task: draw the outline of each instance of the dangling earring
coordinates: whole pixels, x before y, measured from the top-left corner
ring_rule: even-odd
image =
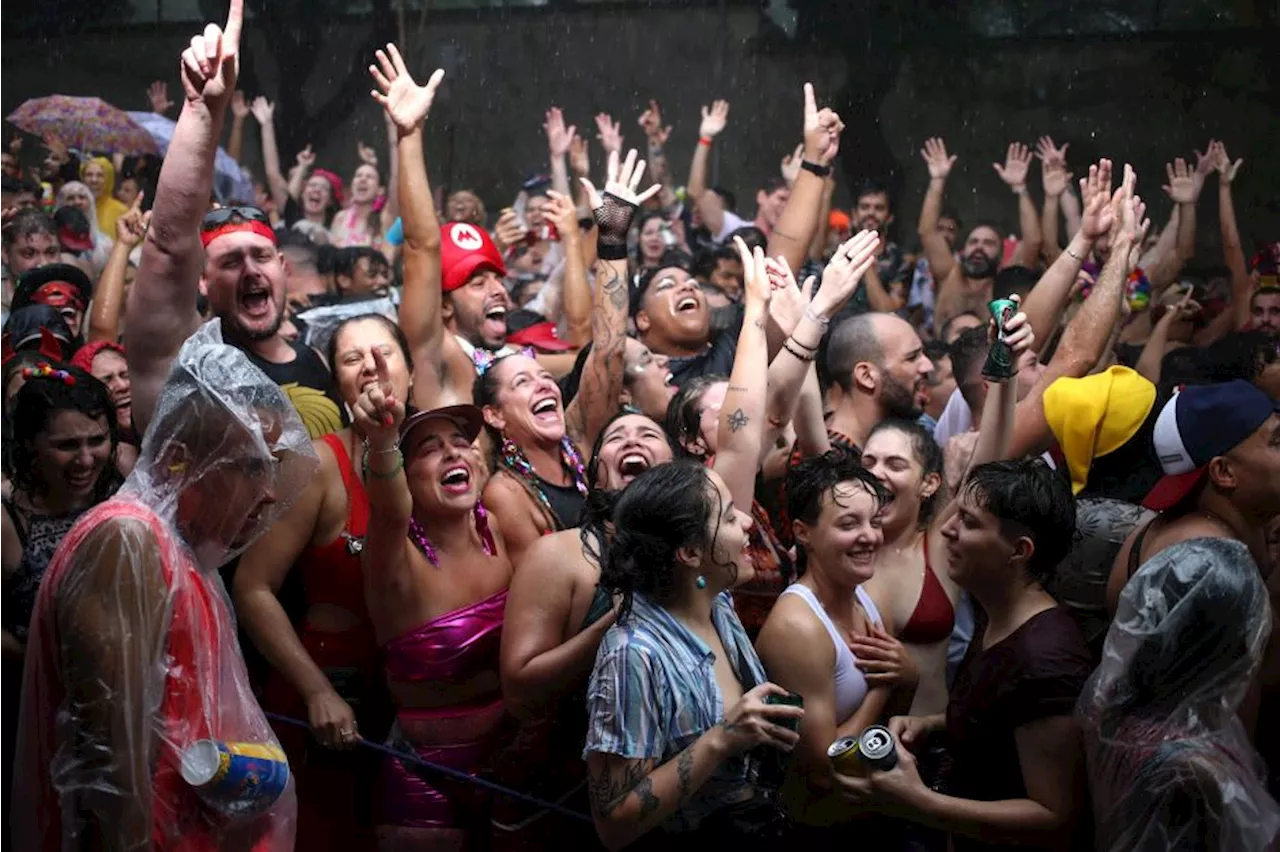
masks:
[[[701,575],[696,577],[695,583],[696,587],[701,590],[706,588],[707,582],[705,577]]]

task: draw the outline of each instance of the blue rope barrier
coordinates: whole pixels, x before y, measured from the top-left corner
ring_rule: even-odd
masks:
[[[500,795],[546,810],[552,811],[576,820],[593,822],[591,817],[554,802],[550,802],[501,785],[489,780],[423,759],[417,755],[369,740],[359,739],[354,743],[415,766],[424,770],[483,788]],[[307,722],[267,711],[266,716],[269,720],[310,730],[310,726]]]

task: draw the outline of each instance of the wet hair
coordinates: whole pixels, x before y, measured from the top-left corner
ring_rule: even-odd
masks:
[[[3,246],[7,249],[16,244],[19,239],[44,234],[56,238],[56,227],[52,218],[40,209],[32,207],[19,210],[3,227]]]
[[[889,492],[872,474],[863,467],[857,457],[842,448],[836,447],[820,455],[805,457],[787,471],[785,482],[785,497],[788,516],[809,525],[815,524],[820,516],[823,499],[839,484],[856,482],[861,484],[870,492],[878,507],[886,506],[892,498]]]
[[[854,206],[863,198],[872,195],[877,195],[882,194],[885,196],[890,212],[894,211],[892,197],[887,186],[878,180],[872,179],[866,179],[858,187],[854,199],[855,199]]]
[[[642,593],[659,603],[669,600],[678,587],[677,553],[681,548],[694,547],[709,551],[715,536],[708,533],[708,520],[719,517],[724,508],[705,468],[693,462],[679,461],[656,466],[643,473],[622,491],[592,491],[584,507],[581,534],[585,554],[600,567],[600,588],[622,596],[618,621],[629,617],[634,593]]]
[[[662,271],[671,268],[678,268],[690,275],[694,274],[692,258],[684,252],[669,250],[664,253],[657,267],[648,267],[641,272],[635,285],[631,289],[630,295],[629,314],[632,318],[642,309],[644,298],[651,284]]]
[[[1209,383],[1222,383],[1239,378],[1253,383],[1269,365],[1280,359],[1280,340],[1262,329],[1229,333],[1202,350],[1198,350],[1201,376]]]
[[[856,364],[862,362],[881,364],[884,357],[883,348],[875,326],[875,313],[864,313],[844,319],[830,334],[825,360],[828,383],[837,385],[846,393],[852,393],[854,384],[852,374]]]
[[[693,263],[693,275],[700,279],[709,279],[716,269],[720,260],[728,260],[740,262],[740,256],[734,247],[727,246],[713,246],[698,252]]]
[[[945,489],[944,462],[943,452],[931,432],[921,425],[918,421],[892,417],[881,420],[873,427],[868,435],[868,442],[876,434],[882,431],[895,431],[904,435],[909,439],[912,451],[923,470],[923,475],[938,474],[941,483],[934,493],[921,502],[918,520],[921,528],[925,528],[932,520],[942,500],[942,494]]]
[[[985,320],[974,311],[964,311],[952,317],[944,324],[940,330],[939,338],[945,342],[949,332],[956,321],[967,316],[977,319],[982,323],[982,327],[985,328]],[[954,345],[954,340],[953,343],[948,345]]]
[[[724,243],[727,246],[736,246],[734,238],[741,238],[749,251],[753,251],[757,247],[767,250],[767,240],[763,232],[753,225],[745,225],[735,230],[729,234]]]
[[[701,405],[703,396],[713,384],[727,381],[726,377],[715,374],[698,376],[684,383],[669,402],[663,425],[677,459],[695,460],[703,458],[686,447],[686,441],[692,443],[700,438]]]
[[[1070,484],[1039,458],[989,462],[972,468],[960,491],[999,520],[1002,534],[1008,537],[1029,536],[1034,543],[1034,552],[1027,566],[1027,577],[1047,588],[1051,587],[1055,571],[1072,547],[1076,528],[1076,507]]]
[[[953,374],[965,400],[972,406],[978,401],[973,396],[975,388],[974,383],[978,381],[977,374],[985,360],[989,348],[988,331],[985,325],[965,330],[949,345]]]
[[[54,416],[62,411],[76,411],[91,419],[105,418],[111,452],[94,488],[94,502],[107,498],[119,478],[114,465],[115,452],[119,442],[119,429],[110,393],[104,384],[85,371],[71,366],[59,366],[75,380],[72,385],[57,377],[32,376],[15,395],[9,414],[9,432],[6,436],[5,466],[15,485],[29,493],[36,493],[46,486],[38,478],[34,442],[37,435],[47,430]]]
[[[1008,299],[1012,294],[1016,294],[1025,299],[1027,295],[1037,283],[1040,277],[1034,269],[1019,265],[1012,265],[1000,270],[996,275],[993,286],[993,298],[1000,299]]]
[[[336,250],[333,260],[333,272],[335,276],[335,284],[337,277],[353,278],[361,259],[368,259],[371,272],[378,265],[389,267],[388,261],[380,251],[366,246],[351,246]]]
[[[935,376],[936,372],[936,365],[939,360],[943,358],[951,358],[951,353],[950,348],[944,341],[937,339],[932,339],[924,342],[923,351],[926,357],[935,365],[935,369],[931,371],[930,378],[931,385],[936,385]]]
[[[606,434],[611,426],[622,417],[637,416],[652,420],[642,412],[628,406],[623,406],[607,420],[598,433],[591,449],[590,458],[586,467],[587,483],[589,488],[595,489],[599,474],[599,456]],[[668,446],[674,451],[669,436],[667,436]],[[658,427],[662,430],[662,424],[654,422]]]
[[[382,325],[392,336],[411,372],[413,363],[409,344],[401,327],[389,318],[379,313],[371,312],[347,318],[336,325],[330,337],[327,351],[328,363],[331,373],[334,371],[338,352],[338,340],[345,328],[352,324],[367,321],[375,321]]]
[[[737,203],[736,195],[731,191],[721,186],[714,186],[709,189],[720,198],[725,210],[731,212],[736,211]]]
[[[14,377],[24,369],[33,368],[41,364],[48,364],[55,369],[63,368],[63,364],[59,361],[51,359],[46,355],[34,349],[18,351],[3,364],[2,373],[0,380],[0,392],[6,392]],[[6,412],[9,407],[9,403],[6,399],[5,404]],[[10,436],[6,432],[5,441],[10,440]]]

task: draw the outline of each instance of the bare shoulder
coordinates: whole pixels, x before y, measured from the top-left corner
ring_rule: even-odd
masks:
[[[812,657],[816,648],[831,647],[831,640],[825,627],[806,601],[796,594],[780,595],[760,631],[756,644],[763,654],[767,649],[776,654]]]

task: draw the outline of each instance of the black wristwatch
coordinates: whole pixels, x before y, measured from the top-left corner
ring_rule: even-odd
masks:
[[[821,178],[825,178],[830,175],[832,168],[830,165],[823,166],[803,159],[801,166],[802,169],[811,173]]]

